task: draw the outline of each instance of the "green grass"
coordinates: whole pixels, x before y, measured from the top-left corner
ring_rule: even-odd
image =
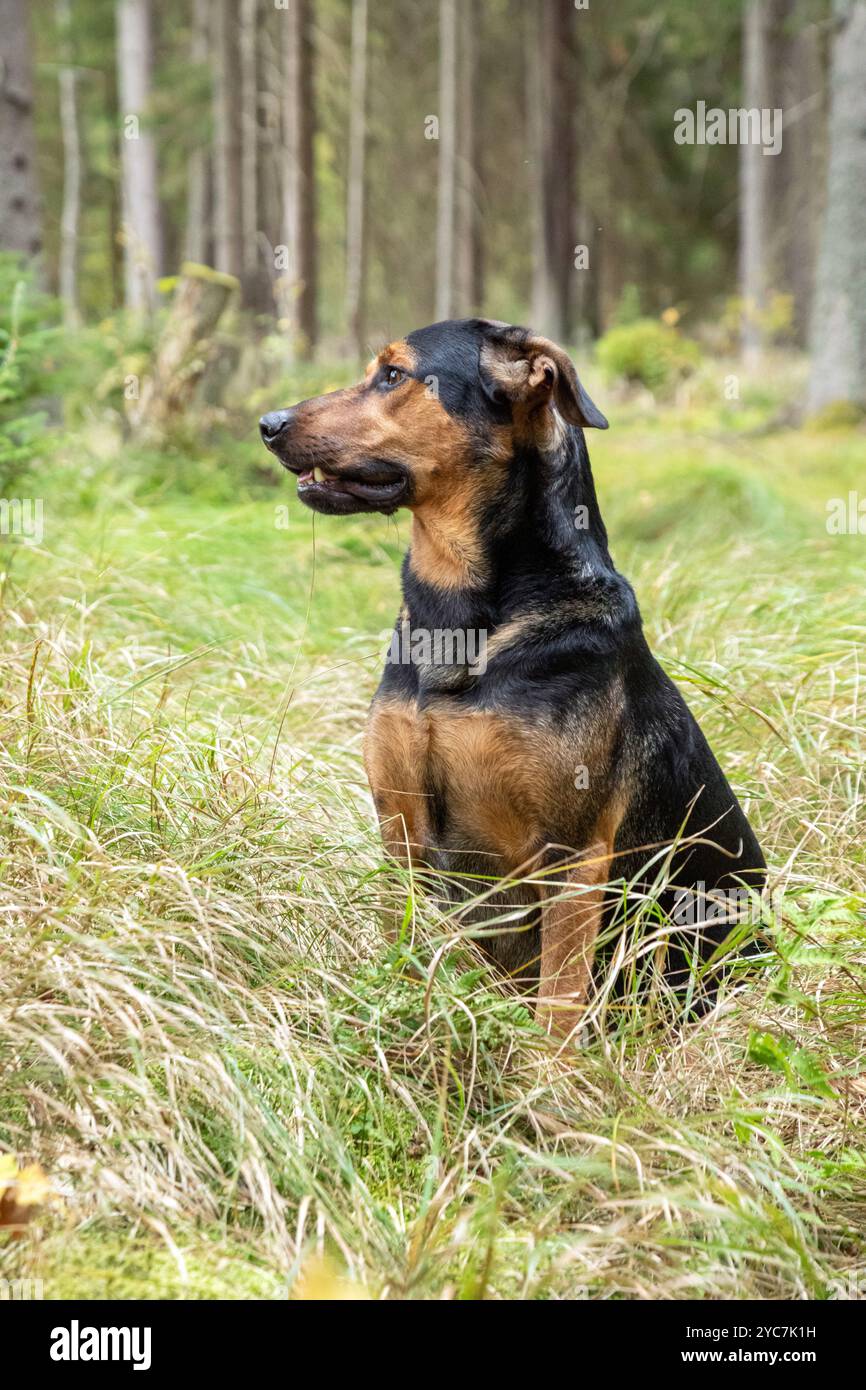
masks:
[[[863,430],[801,432],[771,426],[773,393],[734,416],[701,403],[659,411],[634,402],[611,410],[612,431],[589,440],[615,558],[636,585],[653,648],[684,689],[760,833],[783,904],[766,961],[701,1025],[685,1024],[659,990],[642,1010],[597,999],[579,1051],[558,1059],[524,1007],[502,991],[450,919],[383,863],[359,755],[364,716],[395,609],[408,520],[312,518],[290,492],[252,475],[249,444],[145,458],[127,450],[104,425],[61,437],[40,488],[46,501],[44,544],[5,546],[0,714],[0,1145],[45,1170],[61,1197],[19,1232],[0,1234],[0,1278],[41,1277],[47,1297],[267,1297],[315,1287],[396,1298],[833,1297],[866,1287],[866,1115],[862,664],[864,538],[827,535],[825,502],[863,484]],[[385,947],[378,922],[389,904],[406,913],[403,947]]]

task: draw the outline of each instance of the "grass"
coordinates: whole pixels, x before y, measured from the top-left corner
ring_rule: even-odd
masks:
[[[503,993],[451,921],[383,861],[358,753],[365,713],[396,604],[406,519],[313,520],[280,488],[249,483],[249,447],[221,447],[197,460],[129,456],[105,424],[62,435],[44,480],[45,541],[4,548],[0,711],[0,1147],[44,1169],[58,1197],[22,1228],[0,1231],[0,1278],[42,1278],[47,1297],[275,1297],[332,1294],[398,1298],[844,1298],[866,1288],[866,950],[862,788],[863,537],[827,535],[825,501],[863,483],[863,431],[806,432],[770,425],[772,401],[745,402],[743,420],[694,402],[687,412],[623,405],[609,434],[590,441],[616,560],[636,584],[652,646],[685,691],[760,833],[780,899],[766,959],[702,1024],[687,1024],[658,989],[643,1008],[598,999],[579,1050],[558,1058],[521,1004]],[[402,947],[386,947],[378,925],[383,908],[397,905],[408,924]]]

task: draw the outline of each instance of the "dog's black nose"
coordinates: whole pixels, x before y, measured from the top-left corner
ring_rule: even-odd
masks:
[[[260,420],[260,430],[261,436],[266,445],[272,445],[287,431],[294,413],[290,408],[265,414]]]

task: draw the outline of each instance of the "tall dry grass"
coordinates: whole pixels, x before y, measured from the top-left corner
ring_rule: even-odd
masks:
[[[852,551],[806,538],[791,563],[787,536],[713,536],[699,508],[681,523],[692,545],[641,536],[642,504],[632,488],[618,518],[654,645],[683,686],[760,831],[781,903],[765,957],[696,1025],[656,988],[642,1004],[598,1000],[579,1049],[558,1056],[519,1001],[503,992],[452,919],[403,874],[384,866],[359,761],[360,730],[376,664],[379,600],[394,584],[389,552],[339,551],[339,532],[320,533],[313,597],[309,598],[309,535],[263,546],[256,529],[214,507],[174,515],[117,508],[110,529],[91,519],[13,567],[3,589],[2,700],[0,707],[0,1142],[7,1153],[41,1165],[60,1200],[0,1237],[0,1277],[42,1277],[47,1296],[282,1296],[324,1258],[352,1292],[392,1297],[846,1298],[866,1290],[866,1121],[864,867],[862,839],[862,621]],[[630,447],[651,490],[670,466],[636,437]],[[378,922],[386,906],[405,914],[401,946],[386,946]],[[297,657],[312,611],[332,616]],[[294,586],[294,607],[280,617],[282,579]]]

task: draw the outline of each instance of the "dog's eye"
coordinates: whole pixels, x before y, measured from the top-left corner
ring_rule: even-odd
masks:
[[[384,384],[391,387],[398,385],[406,379],[406,372],[399,368],[393,366],[386,369],[384,380]]]

